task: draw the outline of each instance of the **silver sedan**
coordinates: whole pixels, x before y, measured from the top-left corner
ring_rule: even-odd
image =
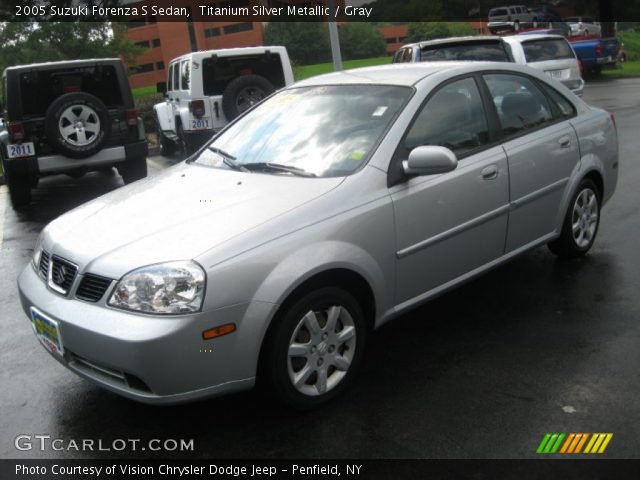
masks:
[[[572,258],[586,254],[596,239],[602,208],[614,192],[619,169],[615,121],[609,113],[589,106],[542,72],[509,63],[448,62],[383,66],[318,76],[281,90],[233,122],[191,158],[151,179],[141,180],[81,206],[50,223],[41,234],[31,260],[18,279],[21,300],[37,338],[56,360],[76,373],[112,391],[148,403],[176,403],[251,388],[258,378],[289,406],[306,410],[327,401],[347,387],[360,367],[370,331],[414,307],[536,246],[547,244],[554,253]]]

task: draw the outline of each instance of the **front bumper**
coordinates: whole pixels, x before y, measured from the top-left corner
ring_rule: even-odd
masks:
[[[28,316],[32,305],[59,324],[64,356],[52,354],[60,363],[79,375],[123,396],[147,403],[160,404],[174,404],[251,388],[254,384],[262,330],[249,327],[265,321],[274,305],[258,302],[252,302],[194,314],[169,317],[138,314],[61,296],[50,290],[29,263],[18,279],[21,303]],[[237,323],[237,332],[208,341],[202,339],[203,330],[228,323]]]

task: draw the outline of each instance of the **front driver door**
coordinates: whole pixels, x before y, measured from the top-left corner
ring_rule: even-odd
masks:
[[[458,167],[454,171],[443,174],[404,179],[390,188],[395,213],[397,244],[397,285],[396,304],[400,308],[416,299],[494,260],[503,255],[507,228],[509,193],[507,162],[503,147],[491,145],[488,123],[476,80],[471,76],[443,84],[430,98],[417,115],[394,156],[392,168],[408,156],[411,149],[421,145],[436,145],[448,147],[459,157]]]

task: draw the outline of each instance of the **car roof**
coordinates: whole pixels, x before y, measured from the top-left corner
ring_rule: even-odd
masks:
[[[286,52],[286,48],[282,46],[256,46],[254,47],[246,47],[228,48],[220,49],[202,50],[185,54],[171,59],[170,63],[195,57],[203,57],[216,55],[217,56],[230,56],[246,54],[246,55],[259,54],[269,51],[280,53]]]
[[[524,34],[520,35],[512,35],[504,37],[505,41],[510,42],[515,42],[520,43],[527,42],[535,40],[554,39],[562,39],[567,40],[564,36],[557,34]]]
[[[490,41],[501,42],[503,37],[485,35],[483,36],[473,36],[451,37],[432,40],[424,41],[403,45],[403,47],[418,47],[422,48],[426,46],[432,46],[443,45],[460,42],[483,42]]]
[[[468,61],[445,61],[441,62],[430,62],[400,63],[354,69],[315,76],[301,81],[294,84],[295,87],[346,84],[358,84],[412,86],[425,78],[437,73],[448,72],[453,76],[480,70],[508,70],[536,75],[535,71],[529,67],[502,62]]]
[[[68,66],[72,67],[96,64],[97,63],[112,63],[116,62],[121,63],[120,58],[103,58],[99,59],[69,60],[50,62],[34,63],[30,64],[11,66],[6,68],[4,72],[35,69],[39,68],[53,68],[61,66]]]

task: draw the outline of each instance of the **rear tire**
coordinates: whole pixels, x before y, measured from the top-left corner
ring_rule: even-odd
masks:
[[[591,249],[596,237],[600,220],[601,194],[593,181],[588,179],[583,179],[571,200],[564,220],[560,237],[548,244],[549,249],[558,256],[566,258],[575,258],[583,256]]]
[[[278,316],[267,338],[261,364],[261,374],[274,394],[289,407],[299,410],[309,410],[320,406],[341,393],[351,382],[362,362],[367,331],[365,318],[361,307],[351,294],[339,288],[325,287],[310,292],[297,299]]]
[[[21,174],[11,173],[5,169],[4,172],[5,178],[9,191],[11,203],[14,209],[19,209],[30,204],[32,198],[31,191],[31,186],[32,182],[29,176]]]
[[[145,157],[140,157],[138,158],[130,159],[117,165],[117,169],[122,177],[125,184],[129,184],[146,177],[147,175],[147,165]]]

